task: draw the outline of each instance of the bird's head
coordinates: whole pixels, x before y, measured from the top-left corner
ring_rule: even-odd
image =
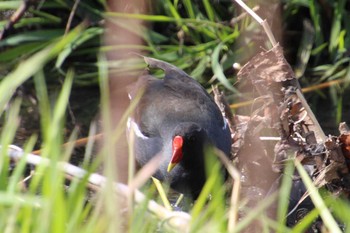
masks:
[[[202,156],[204,144],[207,143],[207,135],[206,130],[194,123],[183,123],[175,128],[174,133],[172,139],[172,156],[168,165],[167,172],[171,172],[176,165],[183,161],[189,161],[193,163],[197,163],[196,158]]]

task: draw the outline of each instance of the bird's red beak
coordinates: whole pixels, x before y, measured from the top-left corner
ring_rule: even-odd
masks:
[[[183,156],[182,148],[183,146],[183,137],[179,136],[175,136],[172,143],[172,157],[168,165],[167,172],[170,172],[181,160]]]

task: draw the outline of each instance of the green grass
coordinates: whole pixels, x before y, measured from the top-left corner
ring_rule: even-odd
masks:
[[[267,44],[267,39],[260,36],[262,29],[248,16],[230,26],[230,20],[241,13],[237,5],[227,1],[150,0],[150,14],[108,12],[106,1],[80,1],[69,32],[65,34],[66,26],[74,1],[63,1],[48,0],[30,8],[24,17],[14,25],[14,29],[0,43],[0,102],[1,128],[0,137],[1,149],[15,143],[20,130],[20,122],[26,116],[20,114],[27,100],[15,93],[22,88],[31,91],[35,97],[40,115],[40,133],[24,138],[23,149],[27,154],[40,144],[42,157],[50,159],[50,164],[36,166],[27,188],[23,184],[24,174],[28,175],[25,158],[18,161],[9,175],[11,164],[6,150],[1,150],[0,165],[0,228],[4,232],[44,232],[80,232],[84,233],[123,232],[127,229],[131,232],[177,232],[172,219],[160,213],[154,214],[147,209],[147,201],[136,204],[115,194],[113,183],[116,172],[114,168],[116,158],[108,155],[115,152],[114,144],[123,132],[120,126],[116,130],[111,127],[108,73],[118,74],[146,66],[133,60],[126,63],[106,59],[105,54],[120,53],[124,48],[138,49],[153,57],[167,61],[183,69],[209,89],[211,84],[217,84],[231,103],[241,101],[242,94],[236,83],[236,74],[231,65],[236,62],[242,65],[263,46]],[[334,127],[341,121],[346,120],[349,100],[347,95],[350,73],[348,53],[350,42],[350,24],[348,4],[345,0],[333,1],[321,1],[284,0],[282,17],[273,20],[282,23],[285,35],[292,43],[285,42],[284,47],[302,85],[307,86],[333,80],[346,79],[344,85],[333,86],[324,92],[320,91],[308,96],[311,103],[318,103],[328,97],[334,106],[330,111],[331,122]],[[242,232],[253,226],[260,226],[263,232],[304,232],[319,216],[324,220],[326,228],[331,232],[340,232],[337,222],[349,222],[349,215],[343,214],[350,210],[348,200],[317,191],[298,164],[297,169],[305,182],[315,207],[299,224],[292,228],[285,227],[288,201],[294,167],[291,162],[286,168],[280,189],[258,202],[254,209],[247,205],[245,197],[241,197],[238,208],[239,218],[232,232]],[[100,87],[100,105],[106,138],[100,152],[94,151],[91,139],[85,150],[84,160],[79,164],[89,173],[94,173],[102,162],[105,166],[106,186],[93,196],[88,189],[88,175],[81,179],[73,179],[67,184],[65,173],[59,168],[59,162],[68,162],[73,154],[73,147],[60,147],[65,141],[77,139],[78,130],[72,130],[68,136],[65,131],[69,119],[70,103],[74,88],[84,89],[90,87]],[[187,226],[179,225],[193,232],[228,232],[230,219],[230,196],[225,195],[225,186],[220,176],[218,161],[214,158],[208,171],[210,175],[201,195],[195,204],[188,207],[191,220]],[[122,25],[141,37],[144,44],[108,45],[103,44],[106,21],[120,26],[120,19],[138,19],[147,22],[138,29]],[[22,1],[2,1],[0,5],[0,26],[6,25],[5,14],[18,8]],[[153,185],[148,183],[141,188],[147,199],[152,199],[162,206],[162,202]],[[277,218],[267,215],[268,209],[277,202]],[[134,205],[129,213],[123,212],[125,202]],[[60,90],[57,96],[51,94],[52,86]],[[95,125],[91,122],[90,135],[97,131]],[[91,163],[90,158],[99,153],[99,159]],[[317,115],[319,106],[313,104],[313,108]],[[309,26],[304,26],[302,20],[307,20]],[[249,115],[250,110],[238,110]],[[124,122],[132,108],[123,117]],[[211,193],[211,200],[206,199]]]

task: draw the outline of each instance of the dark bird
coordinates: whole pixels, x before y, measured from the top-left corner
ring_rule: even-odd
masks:
[[[172,189],[196,199],[198,196],[206,180],[204,158],[204,151],[207,146],[214,146],[229,156],[231,147],[231,136],[229,128],[218,107],[212,98],[200,84],[183,71],[168,63],[154,59],[145,57],[145,61],[152,68],[164,69],[165,75],[163,79],[158,79],[150,75],[143,75],[138,80],[129,90],[129,96],[132,100],[141,90],[143,93],[133,115],[128,122],[129,129],[135,132],[135,139],[134,146],[136,159],[140,166],[143,166],[156,155],[160,153],[162,157],[162,161],[158,169],[154,175],[157,179],[168,183]]]

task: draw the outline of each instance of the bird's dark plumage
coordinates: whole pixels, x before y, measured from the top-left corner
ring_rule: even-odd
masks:
[[[135,154],[137,162],[142,166],[158,153],[162,153],[163,161],[154,176],[163,181],[168,182],[173,189],[179,192],[190,195],[194,198],[198,196],[205,182],[204,153],[204,149],[205,145],[210,144],[216,147],[229,156],[231,145],[231,138],[229,129],[219,109],[212,98],[200,84],[189,76],[183,71],[172,65],[152,58],[144,58],[151,68],[159,68],[165,71],[164,79],[157,79],[150,75],[144,75],[130,88],[129,95],[132,100],[141,90],[143,93],[131,121],[129,121],[130,128],[133,129],[136,135],[135,144]],[[168,165],[174,156],[175,152],[174,147],[179,144],[179,148],[176,153],[178,153],[176,165],[169,173]]]

